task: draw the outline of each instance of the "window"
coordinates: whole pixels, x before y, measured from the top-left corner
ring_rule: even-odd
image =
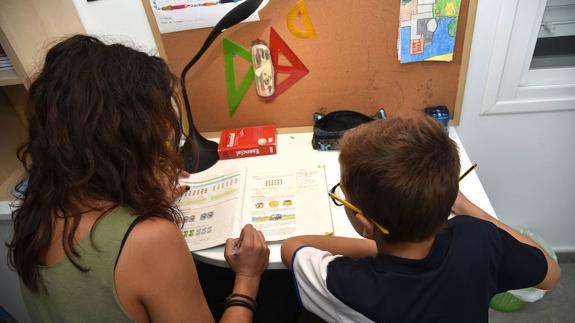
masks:
[[[487,6],[497,18],[491,31],[493,34],[491,55],[489,62],[488,78],[481,110],[483,114],[514,113],[565,110],[575,109],[575,0],[487,0],[479,2],[478,16],[481,12],[489,11]]]
[[[552,68],[575,67],[575,1],[568,1],[548,0],[543,16],[530,66],[530,69]]]

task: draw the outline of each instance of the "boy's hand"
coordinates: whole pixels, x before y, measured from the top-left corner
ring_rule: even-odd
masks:
[[[473,203],[459,190],[455,203],[452,207],[452,212],[458,215],[466,215],[475,217],[483,220],[490,221],[494,220],[494,218],[479,207]]]

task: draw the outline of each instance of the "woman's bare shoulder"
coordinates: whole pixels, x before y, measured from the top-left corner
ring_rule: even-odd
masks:
[[[116,272],[128,273],[127,277],[133,282],[139,282],[136,287],[139,295],[145,294],[148,288],[158,284],[165,286],[172,283],[173,278],[195,270],[193,258],[179,228],[171,221],[159,218],[152,218],[143,220],[135,226],[126,241],[118,261]]]
[[[189,251],[186,244],[180,229],[174,222],[166,219],[156,217],[152,217],[141,220],[132,230],[126,242],[126,246],[130,245],[133,252],[144,253],[149,256],[153,256],[157,252],[159,256],[168,253],[176,252],[179,253],[186,252],[189,256]]]

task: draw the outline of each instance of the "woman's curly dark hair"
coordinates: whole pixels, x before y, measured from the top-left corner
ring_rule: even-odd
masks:
[[[87,271],[74,258],[78,256],[74,243],[74,236],[83,211],[87,209],[102,211],[100,218],[112,208],[100,209],[89,201],[107,201],[114,206],[125,205],[141,218],[158,217],[181,223],[181,214],[168,196],[167,190],[175,188],[182,161],[177,151],[181,135],[178,116],[173,107],[176,79],[161,58],[151,56],[119,44],[107,45],[92,36],[76,35],[57,44],[48,51],[42,70],[30,87],[26,110],[29,129],[27,142],[18,150],[18,157],[23,164],[29,177],[28,188],[18,202],[20,207],[13,212],[14,232],[12,241],[8,244],[10,263],[16,270],[24,283],[31,291],[37,292],[44,288],[39,273],[39,267],[52,239],[54,216],[63,217],[64,229],[61,242],[67,257],[80,270]]]

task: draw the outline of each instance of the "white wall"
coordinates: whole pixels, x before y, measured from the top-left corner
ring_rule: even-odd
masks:
[[[477,171],[498,217],[510,225],[527,228],[539,234],[557,250],[575,250],[575,110],[568,111],[481,116],[480,112],[489,66],[488,58],[492,50],[493,38],[493,27],[498,14],[492,12],[485,1],[479,1],[461,121],[457,131],[471,159],[479,164]]]

